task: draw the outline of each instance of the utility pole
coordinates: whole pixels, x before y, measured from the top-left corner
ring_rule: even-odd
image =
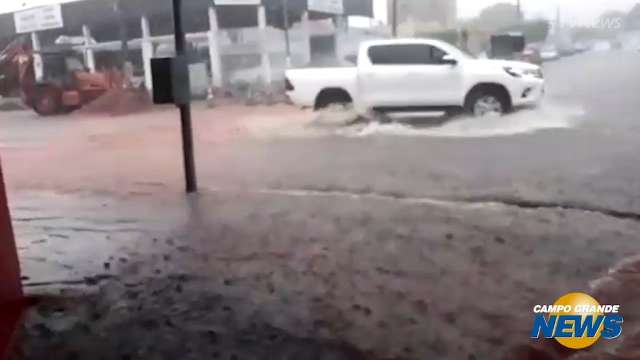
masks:
[[[287,68],[291,66],[291,47],[290,40],[289,25],[290,27],[289,21],[288,4],[288,0],[282,0],[282,6],[284,26],[285,41],[286,51],[286,64]]]
[[[518,19],[521,21],[524,19],[521,5],[521,0],[517,0],[517,7]]]
[[[186,182],[186,193],[192,193],[197,192],[197,182],[194,155],[193,136],[191,116],[191,109],[190,102],[188,101],[184,104],[178,105],[180,113],[181,121],[183,152],[185,178]],[[182,5],[182,0],[172,0],[173,9],[174,31],[176,58],[183,57],[186,67],[186,37],[183,26]],[[188,76],[185,81],[188,81]]]
[[[119,37],[121,44],[120,59],[120,63],[121,69],[126,75],[127,71],[127,63],[129,60],[128,33],[127,28],[127,22],[122,7],[122,0],[115,0],[113,8],[118,20],[119,30]]]
[[[397,37],[398,33],[398,14],[399,0],[389,0],[392,1],[392,34],[394,38]]]

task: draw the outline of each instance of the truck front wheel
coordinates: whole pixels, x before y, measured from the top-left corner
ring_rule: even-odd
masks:
[[[479,117],[504,114],[510,111],[511,106],[508,92],[503,88],[496,86],[480,86],[470,92],[465,103],[465,108],[466,112],[475,117]]]

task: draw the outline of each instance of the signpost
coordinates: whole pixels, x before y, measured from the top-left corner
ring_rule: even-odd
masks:
[[[182,135],[184,167],[187,193],[194,193],[198,190],[194,156],[193,135],[191,113],[191,108],[188,94],[185,99],[180,99],[185,101],[179,101],[176,103],[180,111]],[[186,50],[187,44],[183,24],[182,0],[172,0],[173,10],[176,58],[184,62],[180,67],[182,71],[177,71],[183,75],[182,77],[174,77],[173,80],[178,82],[177,87],[183,89],[182,93],[188,93],[190,88],[189,84],[188,69],[186,59]]]
[[[34,53],[34,69],[36,80],[39,81],[43,78],[43,67],[41,55],[37,53],[40,49],[40,43],[37,32],[47,30],[61,28],[64,26],[62,12],[60,3],[16,12],[14,14],[15,29],[17,34],[31,33],[32,45]]]
[[[59,28],[64,26],[60,3],[56,5],[50,5],[27,10],[21,11],[14,13],[14,18],[16,33],[20,34]]]
[[[339,15],[344,14],[344,5],[343,0],[308,0],[308,10],[318,12],[329,13]]]

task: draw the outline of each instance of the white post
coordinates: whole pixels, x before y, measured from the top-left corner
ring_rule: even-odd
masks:
[[[258,6],[258,20],[260,39],[260,48],[262,69],[263,75],[263,79],[265,83],[268,87],[271,85],[272,81],[271,64],[269,54],[269,50],[267,42],[267,29],[266,12],[264,6]]]
[[[31,37],[33,53],[33,62],[35,78],[37,82],[42,82],[44,75],[44,67],[42,57],[39,53],[41,50],[41,46],[38,35],[36,32],[31,33]]]
[[[342,38],[347,36],[347,32],[348,24],[346,17],[341,15],[337,15],[335,19],[335,50],[338,61],[342,62],[344,59],[343,46],[346,41],[347,40]]]
[[[303,61],[305,65],[311,62],[311,32],[309,20],[309,16],[308,12],[304,12],[301,19],[301,25],[303,37]]]
[[[209,19],[210,29],[208,34],[210,62],[211,66],[211,83],[214,88],[220,88],[223,86],[222,67],[219,44],[219,29],[217,15],[215,7],[209,7]]]
[[[141,19],[142,39],[142,44],[141,46],[143,61],[144,76],[145,86],[148,91],[151,92],[153,88],[151,65],[151,60],[154,55],[154,51],[153,44],[151,39],[151,35],[149,22],[147,17],[143,16]]]
[[[96,68],[94,50],[88,47],[92,44],[92,39],[90,30],[87,25],[83,25],[82,30],[84,41],[85,48],[83,52],[84,60],[86,66],[87,66],[91,73],[96,73]]]

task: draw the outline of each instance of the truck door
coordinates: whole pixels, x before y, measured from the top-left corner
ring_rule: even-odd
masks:
[[[447,54],[443,50],[428,44],[411,43],[403,44],[372,45],[367,51],[368,61],[361,61],[359,72],[359,93],[363,102],[370,107],[391,107],[451,105],[455,103],[460,85],[460,79],[457,67],[441,63],[442,58]]]
[[[386,44],[384,45],[375,45],[368,48],[366,52],[360,54],[359,59],[359,71],[358,76],[359,94],[362,102],[369,107],[390,107],[411,106],[411,101],[409,91],[406,91],[407,71],[407,63],[401,53],[406,47],[401,44]]]
[[[421,105],[430,106],[440,106],[461,105],[462,91],[462,74],[461,65],[457,63],[453,64],[445,62],[443,59],[449,55],[446,51],[434,45],[428,45],[415,45],[416,62],[420,59],[424,59],[422,64],[413,66],[409,71],[409,77],[412,81],[407,83],[412,94],[415,94],[415,101]],[[461,60],[450,57],[450,60]]]

